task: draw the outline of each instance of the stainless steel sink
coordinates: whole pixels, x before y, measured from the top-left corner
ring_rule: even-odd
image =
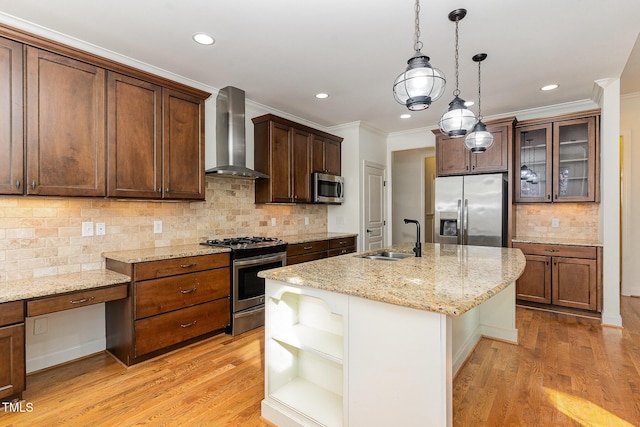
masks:
[[[382,251],[382,252],[370,254],[368,255],[362,256],[362,258],[374,260],[393,261],[398,261],[405,258],[412,257],[415,255],[405,253],[389,251]]]

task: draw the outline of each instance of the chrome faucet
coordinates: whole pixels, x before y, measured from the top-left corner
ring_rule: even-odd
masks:
[[[410,219],[404,219],[404,224],[412,223],[416,224],[417,232],[415,247],[413,249],[413,253],[414,251],[416,257],[421,257],[420,227],[420,223],[416,220]]]

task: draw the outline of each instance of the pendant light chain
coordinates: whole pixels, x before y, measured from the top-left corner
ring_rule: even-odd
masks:
[[[460,94],[459,85],[459,19],[457,16],[455,22],[456,27],[455,28],[455,68],[456,76],[455,74],[456,82],[456,87],[453,93],[454,97],[456,97]]]
[[[478,114],[477,119],[479,122],[483,119],[481,112],[481,61],[478,61],[478,83],[479,81],[478,88]]]
[[[420,39],[420,22],[419,18],[420,8],[419,0],[416,0],[415,5],[415,36],[414,49],[416,52],[421,51],[421,50],[423,46],[422,42],[418,39]]]

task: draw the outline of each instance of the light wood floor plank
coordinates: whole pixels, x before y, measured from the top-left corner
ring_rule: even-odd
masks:
[[[520,345],[482,339],[454,380],[454,426],[640,426],[640,298],[623,297],[621,303],[624,329],[602,327],[597,320],[519,307],[517,313]],[[237,337],[218,336],[131,367],[126,368],[105,352],[28,376],[24,400],[33,405],[33,412],[15,413],[0,411],[0,426],[185,426],[239,426],[262,427],[271,425],[260,417],[260,403],[264,394],[264,330],[260,328]]]

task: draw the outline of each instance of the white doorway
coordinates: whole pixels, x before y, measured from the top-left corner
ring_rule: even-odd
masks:
[[[363,175],[363,221],[364,229],[363,250],[370,250],[382,248],[385,246],[384,236],[385,234],[384,228],[386,224],[384,217],[385,207],[385,196],[384,192],[385,182],[385,169],[383,165],[367,161],[364,161]]]
[[[391,232],[392,244],[407,242],[415,242],[415,227],[404,224],[404,218],[414,219],[419,221],[424,231],[421,237],[422,242],[433,242],[433,207],[432,198],[433,184],[435,177],[435,150],[431,147],[392,151],[391,207]]]

